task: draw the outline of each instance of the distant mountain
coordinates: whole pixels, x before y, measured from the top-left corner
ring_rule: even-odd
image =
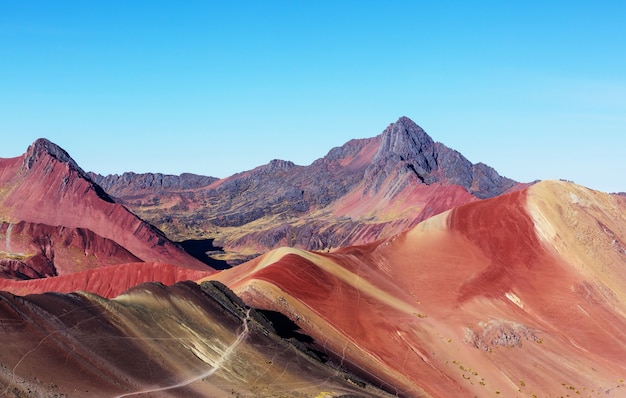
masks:
[[[461,204],[495,196],[523,186],[501,175],[483,163],[473,164],[459,153],[435,141],[410,119],[403,117],[385,129],[381,135],[367,139],[356,139],[332,150],[324,157],[307,166],[299,166],[289,161],[275,160],[266,165],[219,180],[191,175],[172,176],[126,173],[122,175],[101,176],[92,174],[91,178],[117,200],[176,240],[209,238],[216,249],[223,248],[230,256],[218,257],[238,261],[280,246],[290,246],[313,250],[322,250],[368,242],[393,235],[431,216]]]
[[[187,190],[205,187],[219,180],[218,178],[198,175],[190,173],[184,173],[180,175],[165,175],[161,173],[150,173],[138,174],[131,172],[127,172],[121,175],[109,175],[105,177],[90,171],[87,175],[106,191],[117,197],[132,196],[137,193],[147,190],[157,193],[166,193],[170,191],[183,190]]]
[[[0,272],[5,277],[20,279],[63,275],[108,265],[142,261],[168,263],[199,270],[211,271],[209,267],[185,252],[182,247],[172,242],[156,228],[139,218],[109,196],[101,187],[94,183],[64,150],[47,140],[39,139],[30,146],[24,155],[14,158],[0,159]]]

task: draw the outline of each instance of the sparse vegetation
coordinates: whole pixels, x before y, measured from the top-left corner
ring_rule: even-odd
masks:
[[[24,253],[11,253],[5,252],[0,250],[0,259],[8,259],[13,260],[22,261],[30,257],[32,256]]]

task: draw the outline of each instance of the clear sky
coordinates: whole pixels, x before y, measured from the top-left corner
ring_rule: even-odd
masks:
[[[521,181],[562,178],[602,191],[626,191],[626,1],[295,1],[83,1],[0,1],[0,157],[20,156],[37,137],[46,137],[67,150],[83,169],[105,174],[129,171],[177,174],[187,172],[223,177],[261,165],[277,157],[305,165],[350,139],[375,136],[402,115],[410,117],[438,141],[463,153],[470,161],[487,163],[504,175]]]

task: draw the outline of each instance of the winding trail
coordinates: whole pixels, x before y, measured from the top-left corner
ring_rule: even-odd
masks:
[[[223,354],[220,356],[211,369],[200,374],[184,380],[175,384],[161,387],[153,387],[133,392],[123,394],[115,396],[114,398],[120,398],[147,393],[164,391],[186,386],[194,382],[213,375],[222,365],[239,345],[244,341],[249,332],[248,322],[250,319],[250,309],[247,309],[243,324],[244,328],[238,335],[231,345],[227,347]]]
[[[13,224],[9,223],[6,233],[6,242],[5,244],[6,252],[11,253],[11,234],[13,226]]]

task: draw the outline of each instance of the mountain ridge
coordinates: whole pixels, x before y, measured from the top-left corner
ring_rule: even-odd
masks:
[[[486,396],[620,396],[626,386],[626,290],[626,198],[622,195],[605,194],[559,180],[513,185],[488,166],[470,163],[459,153],[429,139],[418,126],[403,119],[372,139],[352,140],[305,167],[278,160],[221,180],[191,176],[173,178],[157,174],[121,176],[129,203],[182,222],[206,217],[223,232],[221,239],[235,249],[256,251],[263,254],[222,272],[200,266],[155,227],[141,220],[110,194],[111,204],[97,194],[98,184],[68,160],[69,155],[42,140],[22,157],[0,160],[0,256],[0,275],[16,279],[0,279],[0,301],[1,324],[0,381],[6,395],[127,396],[144,392],[160,396],[222,396],[227,395],[337,397],[344,395],[413,397]],[[114,262],[81,269],[73,263],[96,252]],[[483,200],[471,193],[473,189],[485,193],[502,188],[506,192]],[[212,239],[192,241],[197,248],[220,248]],[[36,252],[31,264],[21,260]]]
[[[616,342],[626,339],[626,295],[622,270],[626,260],[626,204],[615,196],[559,181],[544,181],[524,189],[485,200],[468,203],[439,214],[396,236],[365,245],[341,248],[332,253],[309,252],[291,248],[279,248],[246,263],[203,279],[216,279],[233,289],[249,306],[284,313],[325,349],[328,355],[369,380],[385,379],[387,390],[406,397],[491,396],[559,396],[570,389],[584,396],[620,396],[626,369],[624,346]]]
[[[379,237],[366,232],[375,225],[382,237],[388,236],[429,216],[448,209],[447,205],[434,203],[430,199],[445,187],[458,186],[468,194],[453,194],[457,199],[452,205],[498,195],[524,185],[501,176],[493,169],[481,163],[473,164],[459,153],[434,140],[408,117],[401,117],[376,137],[350,140],[341,146],[330,149],[326,155],[307,166],[301,166],[285,160],[273,160],[264,165],[210,182],[205,186],[177,184],[182,188],[148,187],[140,183],[152,174],[130,175],[125,179],[91,174],[94,181],[103,183],[110,195],[176,240],[206,238],[215,240],[216,245],[235,256],[240,255],[236,263],[278,246],[285,245],[315,250],[333,249],[341,245],[365,243]],[[401,210],[405,217],[395,216],[381,208],[381,202],[390,207],[393,201],[411,208]],[[336,230],[341,239],[333,239],[323,231]],[[261,231],[266,234],[263,240],[254,237]],[[361,214],[352,209],[358,201]],[[153,198],[158,191],[159,203]],[[397,223],[395,230],[390,223]]]
[[[30,232],[21,239],[23,243],[20,247],[26,257],[31,257],[41,250],[47,262],[54,261],[54,252],[59,258],[72,259],[71,263],[53,265],[57,270],[96,267],[118,261],[123,262],[140,260],[154,262],[173,262],[179,265],[202,270],[211,270],[206,265],[187,254],[181,247],[171,241],[159,230],[141,219],[111,197],[80,168],[67,152],[45,139],[38,139],[19,157],[0,160],[0,220],[8,227],[1,232],[5,239],[0,240],[0,257],[11,258],[11,232],[23,221]],[[98,242],[96,251],[92,253],[88,243],[83,239],[88,236]],[[104,254],[112,254],[112,250],[118,252],[117,260]],[[21,258],[23,254],[15,253]],[[13,240],[17,242],[17,235]]]

